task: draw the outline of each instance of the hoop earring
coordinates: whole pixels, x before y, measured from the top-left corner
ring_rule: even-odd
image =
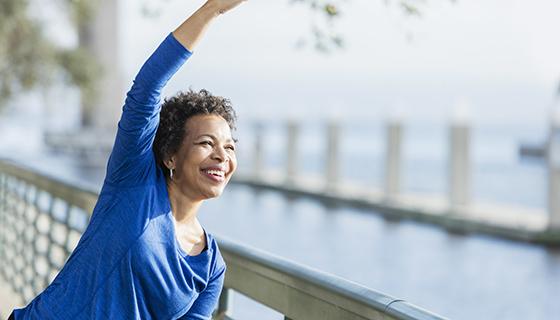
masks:
[[[173,170],[171,167],[170,172],[170,179],[173,180]]]

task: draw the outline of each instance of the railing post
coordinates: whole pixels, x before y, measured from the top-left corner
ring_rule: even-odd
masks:
[[[548,228],[551,229],[560,230],[560,112],[558,112],[552,116],[550,127],[547,150],[548,176],[548,212],[549,216],[548,223]]]
[[[253,167],[253,172],[254,178],[258,180],[258,179],[262,178],[263,170],[263,134],[264,128],[262,122],[256,122],[254,125],[254,144]]]
[[[402,125],[402,119],[395,117],[390,119],[386,128],[386,152],[385,175],[385,191],[387,199],[393,198],[399,194],[401,181],[401,159]]]
[[[287,134],[286,173],[286,183],[291,184],[295,182],[297,171],[297,160],[298,156],[297,151],[297,143],[299,136],[299,125],[295,119],[290,119],[287,123]]]
[[[327,152],[326,175],[326,188],[328,191],[332,191],[336,190],[339,180],[339,147],[340,125],[335,119],[330,119],[327,125]]]
[[[214,318],[218,319],[224,319],[228,317],[232,316],[233,308],[233,290],[229,288],[224,287],[222,290],[219,298],[218,307],[215,312]]]
[[[470,125],[467,116],[457,116],[452,120],[450,132],[449,172],[449,203],[452,210],[469,205],[470,200],[470,154],[469,150],[470,130]]]

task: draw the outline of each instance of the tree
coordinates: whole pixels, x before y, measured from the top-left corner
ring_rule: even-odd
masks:
[[[312,12],[321,17],[322,23],[311,23],[311,35],[310,39],[300,41],[300,45],[307,45],[311,44],[318,52],[329,52],[344,47],[344,35],[339,33],[336,28],[336,21],[341,18],[345,0],[290,0],[295,4],[308,6]],[[428,3],[429,0],[382,0],[386,6],[394,4],[398,6],[405,16],[412,17],[421,17],[424,8]]]
[[[46,37],[40,21],[31,15],[29,10],[30,0],[0,0],[0,37],[3,43],[0,47],[0,108],[17,92],[39,87],[48,87],[52,81],[61,77],[69,83],[82,89],[82,93],[93,97],[95,89],[95,79],[99,73],[99,69],[94,60],[88,52],[82,48],[62,48],[56,45]],[[65,8],[75,24],[83,23],[89,18],[92,8],[95,4],[95,0],[57,0],[60,4]],[[50,4],[56,1],[52,0]]]

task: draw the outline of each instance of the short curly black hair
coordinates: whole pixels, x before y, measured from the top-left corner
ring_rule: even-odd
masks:
[[[228,124],[231,130],[235,129],[236,114],[229,100],[220,96],[215,96],[204,89],[197,92],[190,89],[186,92],[180,92],[174,96],[165,99],[161,107],[159,125],[156,134],[153,146],[153,150],[157,164],[163,171],[166,177],[169,177],[169,170],[163,162],[173,155],[179,150],[185,136],[185,124],[188,119],[196,115],[205,115],[214,114],[222,117]]]

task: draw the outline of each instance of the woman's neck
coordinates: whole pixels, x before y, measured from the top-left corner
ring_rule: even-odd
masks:
[[[202,201],[194,201],[180,192],[180,190],[173,184],[168,184],[168,192],[174,219],[174,225],[176,237],[179,244],[184,251],[193,256],[201,253],[207,245],[204,231],[197,218],[197,213]]]
[[[195,201],[189,198],[185,195],[171,182],[168,186],[168,193],[173,215],[177,223],[181,224],[192,225],[197,223],[197,213],[202,201]]]

